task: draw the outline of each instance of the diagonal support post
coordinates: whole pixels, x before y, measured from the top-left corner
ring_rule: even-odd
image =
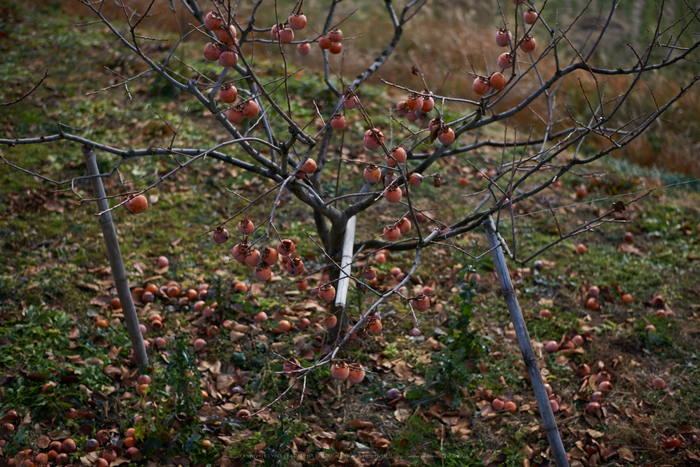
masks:
[[[93,147],[85,145],[82,148],[88,171],[91,178],[94,196],[97,200],[98,209],[101,214],[99,220],[110,265],[117,292],[122,308],[137,364],[141,372],[145,372],[148,365],[148,359],[136,312],[128,283],[116,232],[100,175]]]
[[[551,406],[549,401],[529,336],[507,267],[501,244],[497,237],[495,226],[492,216],[488,215],[483,224],[490,247],[495,268],[517,337],[526,368],[530,377],[543,424],[550,446],[557,467],[569,467],[569,462],[557,426]]]

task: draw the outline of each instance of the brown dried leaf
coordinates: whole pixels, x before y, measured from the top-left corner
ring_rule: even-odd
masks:
[[[331,448],[333,443],[333,439],[329,438],[320,437],[320,433],[319,437],[315,436],[310,436],[311,439],[314,445],[319,448],[323,449],[327,449]]]
[[[116,347],[112,346],[108,352],[108,357],[112,360],[116,360],[118,356],[122,349],[122,347]]]
[[[469,420],[459,419],[457,423],[451,426],[451,430],[454,436],[459,440],[465,437],[468,438],[472,432],[469,428]]]
[[[319,311],[320,312],[325,313],[326,309],[324,307],[320,306],[316,300],[312,300],[310,299],[304,301],[303,306],[305,310],[315,311]]]
[[[578,447],[574,447],[568,454],[571,459],[579,460],[585,457],[586,457],[586,453],[581,449]]]
[[[14,460],[15,458],[15,464],[13,465],[24,465],[24,460],[27,458],[31,459],[26,452],[22,451],[20,451],[15,455]]]
[[[410,467],[411,463],[407,460],[402,458],[397,457],[393,457],[392,460],[392,467]],[[360,464],[363,465],[365,464]]]
[[[410,410],[405,408],[398,408],[394,413],[395,418],[401,423],[405,423],[410,417]]]
[[[188,458],[184,457],[173,457],[165,461],[169,464],[173,464],[177,466],[185,467],[189,467],[190,463]],[[115,466],[113,462],[110,466],[111,467]]]
[[[51,440],[62,440],[71,436],[71,432],[68,430],[64,428],[56,431],[49,432],[48,434]]]
[[[80,461],[82,465],[87,466],[91,466],[95,464],[96,462],[100,457],[100,453],[98,452],[92,452],[80,457]]]
[[[434,142],[438,135],[438,133],[440,130],[440,125],[434,125],[433,129],[430,133],[430,135],[429,139],[431,144]]]
[[[396,375],[403,379],[409,379],[413,374],[412,370],[406,362],[402,360],[394,361],[395,366],[394,367],[394,371]]]
[[[111,274],[111,268],[108,266],[101,266],[103,267],[99,267],[88,269],[88,273],[94,274],[99,277],[103,277],[110,276]]]
[[[638,255],[642,255],[642,252],[636,247],[632,244],[624,243],[622,243],[618,245],[618,249],[619,251],[633,254]]]
[[[116,380],[120,379],[122,374],[122,370],[120,368],[110,365],[108,365],[104,367],[103,372],[108,376],[114,380]]]
[[[51,439],[47,436],[43,435],[39,437],[37,441],[37,446],[41,449],[46,449],[49,445],[51,441]]]
[[[646,401],[642,401],[640,404],[640,408],[641,412],[647,414],[649,413],[653,413],[654,410],[652,405]]]
[[[230,338],[233,343],[237,342],[245,338],[246,334],[232,330],[230,333]]]
[[[232,375],[222,374],[218,374],[216,380],[216,391],[223,392],[229,388],[235,385],[235,380]]]
[[[57,201],[58,200],[50,199],[44,204],[44,208],[47,210],[51,212],[56,212],[62,214],[64,211],[64,206]]]
[[[221,368],[221,362],[217,357],[212,360],[201,361],[198,365],[198,370],[202,371],[206,371],[208,370],[213,373],[219,373]]]
[[[621,459],[629,462],[633,462],[635,459],[635,457],[632,451],[629,447],[625,446],[618,448],[617,453],[620,458]]]
[[[90,301],[90,305],[91,304],[99,306],[105,306],[110,303],[112,299],[111,295],[105,292],[100,292],[97,296],[93,297]],[[97,287],[96,284],[95,287]]]
[[[348,425],[361,429],[372,429],[374,428],[374,424],[372,422],[368,422],[357,420],[353,420],[349,422],[348,421]]]
[[[257,296],[261,295],[263,291],[265,286],[264,283],[260,282],[256,282],[250,285],[250,292],[252,296]]]
[[[565,366],[568,364],[569,360],[570,359],[566,356],[561,354],[556,357],[555,362],[556,364],[561,366]]]
[[[36,267],[32,266],[30,266],[26,268],[23,274],[23,277],[28,279],[37,274],[37,272]]]
[[[378,448],[384,448],[388,447],[391,443],[391,441],[387,439],[383,438],[378,438],[372,445],[373,447]]]
[[[134,264],[134,268],[141,274],[145,274],[143,273],[148,269],[147,265],[140,261],[136,261]]]
[[[250,382],[252,372],[250,371],[245,371],[237,370],[234,374],[236,381],[238,385],[243,387],[244,386]]]
[[[700,463],[700,456],[694,453],[689,450],[686,450],[686,455],[689,460],[695,462]]]
[[[490,403],[485,403],[481,408],[481,414],[482,418],[490,418],[496,416],[497,411],[495,411]]]
[[[584,349],[580,347],[572,349],[564,349],[559,351],[557,355],[568,356],[581,355],[585,353]]]
[[[49,376],[42,373],[34,372],[36,373],[31,373],[26,376],[31,380],[44,380],[49,379]]]
[[[426,340],[425,345],[427,348],[433,351],[437,351],[441,350],[444,346],[444,345],[432,337],[430,337],[430,338]]]
[[[250,331],[250,326],[238,323],[234,323],[233,327],[233,331],[234,330],[241,333],[246,333]]]

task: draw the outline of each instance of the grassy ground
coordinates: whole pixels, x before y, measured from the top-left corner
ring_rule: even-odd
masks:
[[[368,375],[360,385],[338,384],[324,366],[308,376],[302,398],[301,385],[246,424],[235,417],[241,407],[254,411],[269,404],[290,385],[279,358],[296,356],[306,366],[320,357],[314,342],[324,342],[323,307],[309,295],[298,293],[284,272],[263,286],[252,281],[250,270],[231,260],[229,250],[201,234],[246,204],[236,193],[251,199],[272,185],[210,159],[166,182],[150,196],[150,209],[137,216],[116,209],[115,220],[132,288],[177,281],[183,290],[209,284],[206,304],[219,304],[213,320],[166,296],[137,306],[143,324],[156,312],[165,319],[161,331],[148,326],[151,385],[140,395],[122,314],[108,305],[115,294],[94,207],[69,191],[56,191],[30,176],[0,165],[0,236],[0,416],[14,428],[1,427],[0,465],[48,450],[49,441],[74,438],[78,450],[69,457],[73,464],[93,465],[98,455],[87,451],[86,441],[104,429],[118,457],[114,464],[252,465],[254,456],[285,465],[312,463],[323,465],[547,465],[547,444],[490,258],[475,262],[448,244],[427,249],[414,288],[431,285],[436,291],[431,309],[420,316],[422,336],[408,336],[414,320],[403,302],[395,300],[381,310],[384,333],[349,345],[341,357],[364,364]],[[515,207],[518,257],[523,258],[557,238],[559,228],[566,231],[603,212],[622,194],[663,186],[624,212],[625,224],[610,224],[545,252],[542,269],[513,268],[512,275],[543,375],[560,401],[556,418],[573,465],[697,465],[700,449],[699,293],[700,223],[698,184],[681,174],[643,169],[623,161],[610,161],[592,169],[596,177],[565,177],[563,185]],[[0,115],[0,134],[20,136],[55,133],[57,120],[96,140],[135,147],[168,146],[172,134],[162,119],[182,123],[178,136],[183,147],[226,137],[197,107],[155,78],[130,85],[133,101],[120,89],[85,97],[86,93],[118,81],[104,66],[128,76],[143,70],[118,50],[105,28],[70,26],[81,21],[50,6],[27,10],[0,1],[15,27],[1,36],[0,101],[13,99],[50,69],[50,80],[32,96]],[[56,143],[47,146],[2,148],[5,158],[59,180],[85,174],[79,145]],[[477,190],[480,182],[472,176],[466,189],[456,182],[465,169],[457,159],[440,165],[447,183],[437,190],[426,184],[418,190],[427,209],[442,219],[454,219],[473,208],[471,199],[459,196]],[[285,193],[281,199],[279,229],[296,241],[309,270],[323,263],[307,234],[313,235],[313,220]],[[142,187],[173,165],[170,159],[151,157],[127,161],[121,172],[129,187]],[[323,83],[309,71],[291,84],[297,115],[312,115],[303,96],[323,96]],[[613,385],[597,413],[584,410],[597,386],[596,373],[608,370]],[[396,284],[389,269],[410,267],[411,255],[397,252],[380,269],[379,288]],[[389,211],[359,219],[358,238],[378,236],[377,224],[397,216]],[[563,344],[577,334],[586,342],[571,350],[548,354],[543,345],[551,339]],[[126,432],[131,426],[144,459],[133,460],[124,455]],[[479,231],[455,243],[462,250],[483,251],[486,240]],[[356,189],[361,175],[346,167],[339,183],[341,193]],[[353,317],[368,306],[370,298],[352,288]],[[589,286],[601,288],[601,310],[586,308]],[[517,403],[515,413],[492,411],[495,397]],[[261,75],[272,80],[278,69],[274,63],[259,62]],[[491,168],[502,155],[483,153],[479,162]],[[276,333],[276,323],[285,318],[294,325],[290,333]],[[254,289],[250,299],[232,289],[239,281]],[[108,194],[124,190],[116,176],[105,184]],[[191,344],[195,336],[207,340],[207,350],[196,353]],[[363,96],[386,99],[383,89],[367,87]],[[248,217],[261,220],[266,214],[264,206],[255,206]],[[251,318],[262,310],[271,318],[260,326]],[[650,383],[656,376],[666,380],[665,390],[653,389]],[[682,447],[665,448],[664,439],[677,436]],[[593,378],[576,374],[580,364],[588,364]],[[510,216],[504,215],[501,228],[509,241]],[[390,388],[400,389],[402,397],[390,401],[386,395]],[[102,170],[117,161],[99,153]],[[194,47],[183,52],[182,59],[193,59],[200,51]],[[573,250],[580,241],[588,246],[587,254],[577,255]],[[89,187],[77,184],[74,191],[89,199]],[[582,199],[575,192],[583,180],[588,192]],[[537,317],[543,307],[552,311],[551,320]],[[635,235],[632,244],[621,241],[625,230]],[[305,316],[312,324],[307,332],[298,328]],[[157,265],[159,255],[170,259],[167,269]],[[154,349],[157,336],[168,342],[161,350]],[[665,297],[664,305],[652,305],[655,294]],[[627,305],[620,300],[626,292],[635,299]],[[547,206],[557,207],[555,221]]]

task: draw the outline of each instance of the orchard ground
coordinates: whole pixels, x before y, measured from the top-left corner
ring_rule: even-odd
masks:
[[[419,315],[421,336],[408,335],[415,324],[406,303],[396,300],[381,309],[383,333],[353,342],[340,353],[348,362],[360,362],[368,372],[361,384],[337,383],[326,366],[315,370],[270,409],[245,422],[236,418],[242,408],[254,413],[276,399],[290,384],[281,358],[298,358],[307,367],[324,351],[323,302],[296,290],[293,280],[279,269],[272,283],[256,283],[249,269],[231,260],[230,248],[240,238],[232,224],[230,241],[218,246],[206,232],[269,187],[268,183],[211,160],[184,171],[149,194],[149,209],[136,216],[122,209],[113,211],[132,288],[177,281],[183,291],[209,283],[206,304],[218,303],[212,319],[161,295],[152,303],[138,303],[138,311],[150,341],[151,384],[140,387],[121,313],[109,305],[115,294],[93,203],[80,203],[71,191],[57,192],[22,173],[1,167],[0,368],[0,437],[4,438],[0,465],[50,450],[49,442],[73,438],[78,449],[68,459],[75,465],[90,465],[112,444],[117,457],[112,464],[249,465],[254,457],[295,465],[546,465],[547,444],[490,258],[474,262],[459,250],[486,251],[486,239],[480,234],[426,249],[410,294],[433,287],[432,307]],[[658,188],[620,215],[627,223],[609,224],[556,246],[539,257],[542,268],[513,268],[511,273],[541,367],[559,406],[556,418],[573,465],[696,465],[700,460],[700,375],[699,206],[698,183],[681,174],[641,168],[620,160],[609,160],[581,176],[567,175],[560,186],[514,208],[521,259],[609,208],[623,194]],[[0,133],[20,136],[55,132],[55,122],[70,111],[70,126],[90,125],[91,135],[107,140],[125,138],[135,147],[167,145],[172,133],[146,106],[123,106],[123,88],[84,98],[85,92],[103,87],[106,74],[96,75],[102,65],[131,75],[131,63],[109,44],[114,40],[101,26],[87,34],[71,25],[85,20],[47,8],[18,11],[33,16],[3,37],[2,101],[50,68],[52,81],[22,104],[0,114]],[[472,169],[455,160],[443,165],[441,188],[426,183],[415,191],[426,198],[439,218],[453,218],[471,209],[471,198],[460,197],[484,187]],[[28,146],[2,149],[4,156],[55,178],[69,178],[86,172],[79,146],[56,142],[49,152]],[[325,261],[313,242],[313,218],[293,207],[289,194],[282,195],[280,209],[282,231],[295,241],[309,270]],[[131,93],[161,96],[157,113],[173,121],[190,103],[156,78],[130,85]],[[194,107],[178,136],[190,142],[223,138]],[[385,264],[376,264],[380,291],[396,284],[391,268],[408,269],[414,256],[393,252]],[[128,180],[162,174],[166,161],[147,157],[123,166]],[[305,72],[291,83],[293,96],[323,95],[323,82]],[[608,371],[613,388],[603,396],[600,410],[587,411],[601,371]],[[359,237],[380,237],[378,226],[395,221],[395,214],[375,219],[359,218]],[[362,87],[378,108],[398,100],[380,87]],[[362,165],[344,165],[340,187],[362,177]],[[133,426],[141,460],[127,457],[126,431]],[[552,339],[561,347],[578,334],[585,342],[550,354],[544,347]],[[369,301],[359,289],[351,288],[353,316]],[[36,49],[34,24],[43,24],[47,49]],[[599,311],[588,309],[589,287],[599,286]],[[362,160],[360,141],[347,143],[345,156]],[[485,152],[479,162],[486,168],[497,164],[503,154]],[[107,429],[101,448],[90,454],[87,441]],[[269,206],[257,204],[247,216],[254,221],[266,217]],[[276,63],[258,62],[261,71],[273,79],[279,71]],[[515,403],[515,412],[494,411],[494,399]],[[501,213],[501,231],[509,241],[510,211]],[[299,114],[312,111],[301,96],[291,102]],[[250,299],[233,288],[239,281],[252,290]],[[161,315],[164,328],[156,331],[149,316]],[[276,332],[281,319],[293,324],[290,332]],[[120,191],[115,176],[105,184],[108,192]],[[67,45],[76,49],[70,58],[56,52]],[[252,318],[263,310],[270,320],[257,324]],[[193,349],[195,338],[207,341],[203,351]],[[664,379],[664,390],[651,386],[656,377]],[[76,185],[76,190],[89,199],[89,187]],[[306,332],[299,329],[303,317],[312,323]],[[320,271],[308,280],[313,287],[323,276]],[[588,246],[585,254],[574,253],[579,242]],[[156,350],[155,338],[165,337],[166,345]],[[160,255],[170,259],[167,268],[158,265]],[[541,309],[551,310],[552,318],[539,318]],[[631,244],[623,240],[624,231],[633,233]],[[633,296],[632,303],[622,303],[624,293]],[[78,81],[73,70],[87,70]],[[18,67],[32,58],[31,68]]]

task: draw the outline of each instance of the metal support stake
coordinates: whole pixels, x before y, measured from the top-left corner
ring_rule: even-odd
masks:
[[[483,223],[490,247],[496,272],[498,276],[504,298],[516,333],[523,358],[528,372],[539,409],[543,424],[554,458],[557,467],[568,467],[569,465],[566,453],[559,433],[551,406],[542,379],[528,333],[510,277],[500,243],[497,237],[493,219],[490,215]]]
[[[143,374],[149,363],[138,319],[128,284],[120,250],[117,234],[106,197],[96,160],[94,148],[87,146],[82,147],[89,175],[94,176],[91,179],[94,195],[97,200],[98,211],[102,213],[99,220],[110,265],[117,292],[122,308],[137,364]]]

